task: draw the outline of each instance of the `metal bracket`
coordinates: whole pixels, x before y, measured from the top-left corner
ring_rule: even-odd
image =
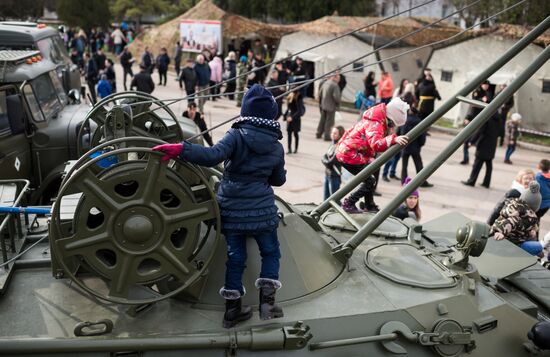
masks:
[[[313,336],[310,332],[310,326],[306,325],[301,321],[297,321],[293,326],[287,326],[283,327],[284,339],[284,350],[290,350],[301,349],[305,347],[309,341]]]
[[[332,249],[332,255],[343,263],[346,263],[351,257],[353,253],[353,248],[350,247],[343,244],[341,244]]]
[[[96,322],[92,322],[88,321],[81,322],[75,325],[74,330],[74,335],[79,337],[88,336],[96,336],[103,335],[109,333],[113,330],[114,325],[112,321],[108,319],[103,319]],[[88,328],[90,330],[85,331],[84,328]],[[104,326],[101,328],[96,328],[96,327]]]

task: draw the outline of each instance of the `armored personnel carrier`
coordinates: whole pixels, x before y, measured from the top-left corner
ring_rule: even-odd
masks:
[[[153,112],[147,105],[158,101],[142,98],[134,102],[100,102],[94,109],[101,119],[89,125],[87,142],[79,159],[66,166],[48,225],[45,218],[15,213],[7,216],[1,228],[12,232],[1,240],[2,248],[14,251],[1,265],[12,273],[5,277],[0,302],[0,354],[4,356],[196,356],[246,355],[345,356],[511,356],[550,355],[548,329],[550,272],[537,264],[537,260],[506,240],[494,241],[486,224],[470,220],[459,213],[448,214],[421,225],[388,217],[392,211],[423,182],[531,76],[550,58],[548,48],[473,120],[432,163],[427,166],[379,213],[346,214],[336,202],[401,149],[395,145],[321,205],[294,205],[277,198],[281,221],[278,231],[282,254],[280,278],[284,285],[277,295],[286,315],[277,320],[261,321],[256,316],[231,330],[222,329],[223,305],[217,291],[222,284],[226,249],[219,232],[220,216],[214,192],[221,175],[220,169],[195,166],[178,160],[165,162],[151,148],[174,134],[155,119],[139,128],[138,119]],[[412,140],[550,26],[549,17],[410,133]],[[243,303],[257,304],[253,281],[259,269],[259,256],[249,255],[244,281],[248,292]],[[154,127],[161,135],[126,136],[121,134],[137,128],[139,134]],[[17,188],[11,206],[18,206],[24,188]]]

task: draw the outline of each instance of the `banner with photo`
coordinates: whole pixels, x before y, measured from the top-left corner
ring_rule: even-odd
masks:
[[[211,53],[219,54],[222,50],[222,26],[221,21],[205,20],[191,20],[187,19],[180,22],[180,43],[184,51],[195,52],[201,52],[208,49]]]

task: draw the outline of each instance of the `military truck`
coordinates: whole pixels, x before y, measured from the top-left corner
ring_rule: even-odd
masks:
[[[126,136],[130,135],[157,136],[169,141],[176,141],[196,134],[197,130],[192,121],[176,117],[172,111],[155,104],[156,99],[148,94],[136,92],[114,94],[92,108],[80,102],[79,90],[73,89],[66,93],[61,82],[63,78],[59,76],[58,65],[41,56],[41,52],[34,50],[2,50],[0,54],[0,65],[3,69],[0,73],[0,179],[29,179],[33,189],[28,204],[49,203],[59,187],[67,161],[81,156],[89,147],[97,144],[105,138],[104,129],[108,131],[107,138],[114,139],[119,135]],[[127,109],[132,111],[136,119],[134,123],[128,123],[123,130],[107,130],[114,121],[104,127],[107,110],[118,103],[126,103]],[[129,103],[136,100],[149,102],[132,108]],[[140,109],[148,111],[140,116]]]
[[[43,24],[39,24],[31,22],[0,22],[0,50],[38,50],[43,58],[53,63],[67,94],[72,89],[80,90],[81,83],[79,67],[73,64],[62,40],[58,32],[54,29]]]

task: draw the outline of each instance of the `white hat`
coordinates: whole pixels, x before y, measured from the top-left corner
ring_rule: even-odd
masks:
[[[397,127],[404,125],[406,121],[407,116],[407,112],[410,106],[399,97],[395,97],[387,104],[386,109],[386,116],[390,119],[395,123]]]
[[[518,113],[512,113],[510,119],[513,121],[518,121],[522,120],[522,116]]]

